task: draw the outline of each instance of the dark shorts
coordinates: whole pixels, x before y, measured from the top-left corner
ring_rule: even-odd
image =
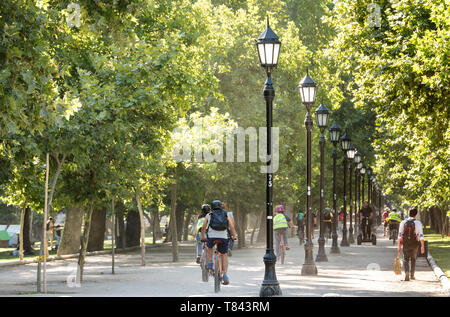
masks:
[[[213,248],[214,245],[217,244],[217,248],[218,252],[222,254],[226,254],[228,251],[228,244],[229,240],[228,239],[216,238],[208,238],[207,241],[207,247],[209,248]]]

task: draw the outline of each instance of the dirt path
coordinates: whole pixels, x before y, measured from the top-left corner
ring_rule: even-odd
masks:
[[[266,245],[255,245],[242,250],[235,249],[231,258],[229,271],[230,285],[224,286],[219,294],[214,294],[212,281],[205,283],[201,281],[200,268],[194,261],[194,244],[190,242],[181,244],[179,263],[171,263],[172,256],[171,250],[167,247],[148,250],[146,259],[147,267],[140,266],[140,251],[116,255],[116,275],[111,274],[111,255],[88,256],[85,264],[84,283],[79,287],[74,286],[72,282],[76,266],[76,259],[55,261],[47,263],[47,295],[36,294],[36,264],[0,268],[0,296],[118,296],[123,297],[146,296],[159,297],[236,296],[257,297],[264,274],[263,258]],[[287,261],[284,265],[276,264],[276,274],[284,296],[384,296],[447,296],[424,258],[419,258],[417,264],[416,281],[402,282],[403,276],[398,276],[393,273],[393,260],[396,254],[396,246],[392,246],[392,242],[383,237],[379,229],[377,247],[367,243],[360,246],[341,247],[341,254],[335,255],[329,253],[331,240],[326,245],[327,262],[316,263],[319,274],[315,276],[300,276],[301,268],[304,261],[304,247],[299,245],[297,238],[290,238],[289,243],[291,248],[287,255]],[[314,257],[317,253],[317,235],[316,233]]]

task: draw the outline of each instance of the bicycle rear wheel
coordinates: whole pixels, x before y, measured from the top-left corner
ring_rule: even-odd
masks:
[[[285,250],[283,245],[283,247],[281,246],[280,245],[281,250],[280,251],[280,256],[281,264],[284,264],[285,262],[285,258],[286,252]]]
[[[206,253],[207,252],[203,251],[201,256],[201,260],[200,264],[202,272],[202,281],[204,282],[208,282],[209,278],[209,277],[206,258]]]
[[[220,291],[221,278],[220,273],[221,270],[220,265],[219,257],[215,255],[214,260],[214,290],[216,293]]]

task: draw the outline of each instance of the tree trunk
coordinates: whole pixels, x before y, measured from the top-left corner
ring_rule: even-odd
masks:
[[[265,211],[262,211],[260,215],[259,228],[259,232],[257,238],[257,242],[266,242],[266,215]]]
[[[26,201],[21,212],[20,224],[19,241],[19,258],[22,262],[24,254],[24,245],[23,241],[25,229],[24,223],[25,225],[25,219]]]
[[[84,231],[81,240],[81,247],[79,253],[78,264],[77,283],[80,284],[83,282],[83,273],[85,260],[87,249],[87,244],[89,240],[90,231],[91,227],[93,211],[93,204],[92,202],[88,208],[84,226]]]
[[[117,208],[116,227],[116,240],[117,248],[125,248],[126,246],[126,238],[124,220],[124,205],[120,202],[116,204]]]
[[[176,213],[176,207],[177,191],[176,172],[176,168],[175,171],[175,178],[174,182],[171,186],[171,194],[170,215],[170,224],[169,228],[171,237],[172,245],[172,253],[173,257],[172,261],[174,262],[178,262],[179,256],[177,238],[177,234]]]
[[[442,238],[446,237],[448,235],[447,224],[448,223],[447,218],[447,212],[442,208],[438,208],[441,217],[440,221],[441,225],[441,234]]]
[[[436,225],[436,229],[437,233],[441,234],[442,232],[442,221],[440,209],[435,206],[433,206],[432,209],[432,214]]]
[[[34,251],[32,247],[31,240],[31,219],[32,213],[31,209],[28,205],[25,209],[24,217],[23,230],[23,249],[24,255],[32,255]]]
[[[430,223],[430,229],[436,232],[437,231],[436,227],[437,229],[437,223],[436,225],[435,219],[433,213],[433,208],[431,207],[432,208],[428,208],[428,216]]]
[[[104,249],[104,241],[106,226],[106,208],[99,209],[95,209],[93,212],[91,222],[91,231],[89,235],[89,238],[87,246],[87,251],[90,252],[95,251],[99,251]]]
[[[139,213],[134,210],[129,210],[127,216],[127,222],[125,231],[126,239],[126,247],[130,247],[139,246],[140,244],[140,222]]]
[[[152,230],[153,244],[156,244],[156,242],[160,235],[160,228],[159,223],[160,221],[158,215],[158,211],[156,208],[156,210],[153,214],[152,226]]]
[[[188,214],[184,223],[183,241],[187,241],[188,240],[189,228],[189,224],[190,224],[193,213],[192,209],[189,209],[188,212]]]
[[[139,212],[140,220],[140,226],[141,232],[140,230],[141,242],[141,265],[145,267],[145,226],[143,209],[141,203],[139,194],[136,193],[136,199]]]
[[[182,236],[183,232],[184,222],[184,216],[185,208],[183,204],[181,203],[177,203],[176,208],[176,214],[177,220],[176,218],[177,230],[177,241],[181,241]]]
[[[66,215],[64,227],[61,238],[57,253],[58,256],[62,255],[73,254],[78,253],[80,249],[80,241],[82,224],[83,216],[83,211],[81,207],[77,206],[70,206],[66,208]]]
[[[260,225],[261,217],[258,217],[256,214],[256,222],[253,227],[252,233],[251,235],[250,244],[253,245],[254,237],[254,235],[256,231],[256,229],[260,227]]]
[[[238,239],[238,249],[245,247],[245,239],[246,219],[245,214],[241,209],[240,211],[240,207],[238,203],[235,204],[235,209],[236,217],[235,215],[236,223],[235,221],[237,233],[239,238]]]

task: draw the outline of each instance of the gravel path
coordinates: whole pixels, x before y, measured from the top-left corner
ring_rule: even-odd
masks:
[[[0,296],[94,296],[106,297],[110,296],[127,297],[143,296],[160,297],[213,297],[257,297],[264,274],[263,258],[265,251],[265,245],[257,244],[241,250],[235,249],[231,258],[229,271],[230,285],[223,286],[220,293],[214,295],[212,279],[207,283],[202,282],[199,266],[193,261],[194,242],[180,244],[180,261],[173,264],[171,249],[164,247],[147,250],[145,267],[140,266],[140,251],[116,254],[116,275],[111,275],[111,255],[100,255],[87,257],[85,266],[84,281],[80,288],[71,283],[76,267],[76,259],[60,260],[47,263],[47,295],[36,294],[36,264],[19,265],[0,268]],[[413,296],[446,296],[439,282],[424,258],[418,258],[415,281],[404,282],[403,275],[395,275],[393,271],[393,261],[396,255],[396,246],[382,236],[382,232],[379,227],[377,246],[372,246],[369,242],[357,247],[356,243],[348,247],[340,247],[342,254],[336,255],[329,253],[331,241],[327,241],[326,250],[328,262],[316,262],[318,276],[300,276],[301,268],[304,261],[304,247],[299,245],[296,238],[289,238],[290,248],[285,265],[277,264],[276,273],[284,296],[292,297],[297,296],[368,296],[372,297]],[[316,233],[314,258],[318,247]]]

